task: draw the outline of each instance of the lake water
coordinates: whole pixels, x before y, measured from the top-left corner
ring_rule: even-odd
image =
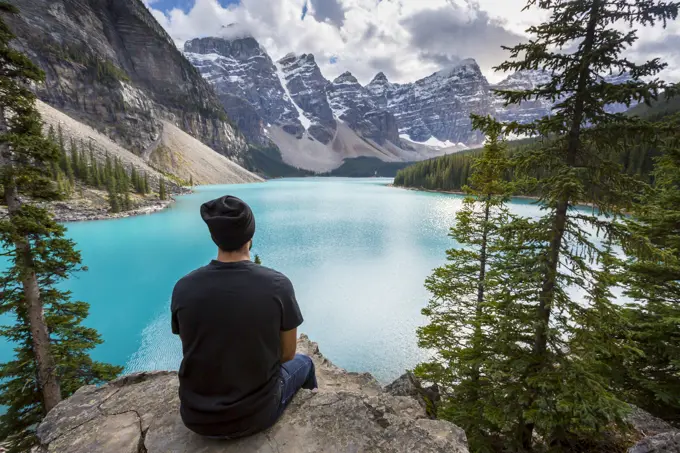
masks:
[[[205,201],[227,194],[238,196],[251,205],[258,221],[253,252],[259,254],[264,264],[285,273],[292,280],[305,321],[299,330],[318,342],[323,353],[335,363],[351,371],[369,371],[384,383],[392,380],[419,362],[426,354],[417,347],[415,331],[425,321],[420,312],[429,299],[423,283],[433,268],[445,262],[445,250],[455,245],[447,232],[462,201],[460,196],[419,192],[389,187],[390,179],[305,178],[276,180],[260,184],[199,187],[193,194],[180,197],[171,208],[157,214],[122,219],[68,224],[68,233],[77,243],[88,270],[67,283],[76,298],[91,303],[91,309],[86,324],[98,330],[105,342],[93,351],[95,359],[126,366],[126,372],[161,369],[177,369],[181,358],[180,342],[170,331],[169,302],[174,283],[188,272],[209,262],[217,253],[199,213],[199,205]],[[539,209],[527,200],[513,201],[513,211],[525,215],[536,215]],[[11,345],[0,342],[0,362],[11,358]]]

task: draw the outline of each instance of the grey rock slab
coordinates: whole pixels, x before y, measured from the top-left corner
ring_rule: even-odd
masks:
[[[105,414],[115,414],[133,410],[140,416],[142,430],[146,431],[153,419],[159,417],[168,411],[178,411],[178,394],[179,382],[175,372],[156,372],[154,373],[142,373],[125,377],[111,383],[110,385],[118,386],[120,390],[116,393],[115,398],[109,398],[100,405],[100,410]]]
[[[368,399],[352,392],[324,393],[313,394],[303,390],[296,397],[277,424],[269,430],[251,437],[234,441],[218,441],[203,438],[187,431],[176,413],[169,413],[153,424],[146,435],[145,446],[148,453],[215,453],[276,452],[280,453],[347,452],[404,452],[443,453],[468,452],[464,432],[447,422],[426,420],[416,420],[397,415],[393,407],[386,405],[384,401]]]
[[[76,428],[90,421],[95,419],[101,415],[99,407],[106,399],[117,393],[121,389],[108,385],[102,388],[98,388],[94,386],[87,386],[80,389],[68,399],[60,402],[55,408],[50,411],[38,428],[37,433],[43,444],[49,444],[58,437],[67,432],[70,432]]]
[[[638,433],[644,436],[654,436],[654,435],[674,430],[673,426],[661,419],[656,417],[636,406],[631,406],[632,411],[628,416],[626,420]]]
[[[139,416],[133,411],[109,416],[101,416],[91,420],[84,424],[79,426],[54,440],[46,450],[50,453],[79,453],[92,452],[139,453],[143,439]]]
[[[84,387],[51,411],[39,428],[40,452],[81,453],[142,453],[242,453],[261,452],[292,453],[383,452],[464,453],[468,451],[464,431],[449,422],[425,419],[425,411],[412,396],[395,396],[384,391],[370,374],[348,372],[336,366],[321,354],[317,345],[302,335],[298,343],[298,350],[311,356],[315,364],[320,387],[318,392],[300,390],[281,418],[272,428],[251,437],[233,441],[212,440],[196,435],[185,427],[179,414],[178,381],[175,372],[153,372],[128,375],[100,387]]]
[[[680,453],[680,431],[672,431],[655,435],[655,436],[645,438],[629,449],[627,453]]]

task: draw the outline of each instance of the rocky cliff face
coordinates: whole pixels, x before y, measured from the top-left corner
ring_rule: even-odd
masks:
[[[266,131],[268,124],[278,124],[297,136],[304,131],[296,108],[281,84],[277,68],[269,56],[259,45],[255,39],[248,37],[243,39],[228,40],[217,38],[201,38],[187,41],[184,46],[184,54],[214,88],[227,112],[250,141],[260,144],[267,144]]]
[[[327,94],[332,109],[336,117],[345,122],[362,136],[370,139],[383,146],[388,141],[396,145],[400,145],[399,133],[395,117],[387,111],[378,107],[372,100],[370,92],[360,84],[351,73],[346,72],[327,85]]]
[[[312,54],[305,54],[298,56],[290,54],[278,61],[281,75],[281,82],[294,102],[300,108],[300,120],[312,136],[323,144],[327,144],[333,139],[336,129],[336,124],[333,112],[330,107],[326,90],[328,82],[323,76]]]
[[[171,38],[155,20],[140,0],[13,0],[21,12],[19,18],[10,20],[10,25],[18,38],[14,44],[29,55],[46,73],[46,84],[35,88],[40,99],[104,133],[129,150],[141,154],[159,138],[163,120],[169,121],[220,153],[237,159],[247,148],[245,140],[229,123],[221,103],[210,86],[176,48]]]
[[[395,396],[385,391],[370,374],[349,373],[335,366],[321,355],[316,345],[303,336],[298,343],[298,350],[311,356],[315,362],[320,388],[318,393],[300,390],[275,426],[255,436],[235,441],[219,441],[202,438],[188,431],[183,425],[179,415],[178,382],[176,373],[165,372],[145,373],[123,377],[102,387],[84,387],[51,411],[37,430],[40,442],[37,453],[57,452],[62,453],[197,453],[301,453],[374,452],[468,453],[465,432],[449,422],[429,419],[415,398],[408,396]]]

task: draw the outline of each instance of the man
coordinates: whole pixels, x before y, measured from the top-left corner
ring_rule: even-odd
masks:
[[[222,438],[237,438],[252,435],[273,425],[299,388],[313,389],[317,387],[314,366],[310,358],[296,353],[297,328],[303,321],[291,282],[283,274],[256,264],[249,260],[256,220],[249,206],[237,197],[226,196],[201,205],[201,214],[218,249],[218,259],[182,278],[175,286],[172,298],[172,331],[181,337],[184,356],[179,370],[181,415],[186,427],[201,435]]]

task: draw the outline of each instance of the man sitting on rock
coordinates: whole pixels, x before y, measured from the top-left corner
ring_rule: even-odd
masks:
[[[218,249],[218,259],[184,277],[175,285],[172,297],[172,331],[181,337],[184,358],[179,369],[181,416],[187,428],[203,436],[231,439],[252,435],[273,425],[300,388],[313,389],[317,387],[314,366],[311,358],[296,353],[297,328],[303,321],[290,280],[281,273],[254,263],[249,259],[255,228],[255,219],[249,206],[237,197],[226,196],[201,205],[201,214]]]

